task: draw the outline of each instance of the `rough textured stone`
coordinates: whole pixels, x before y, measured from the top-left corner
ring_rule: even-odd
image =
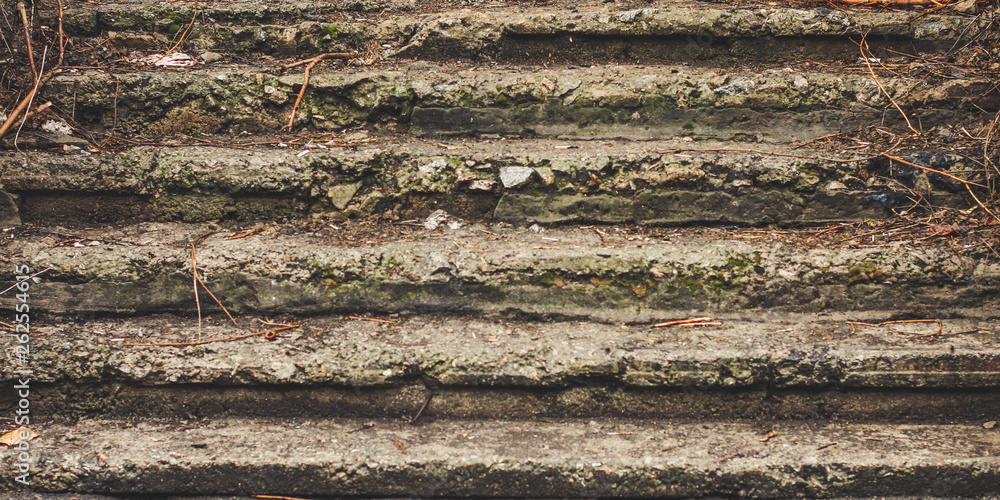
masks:
[[[678,140],[629,143],[614,145],[576,141],[568,143],[548,140],[478,141],[461,149],[448,149],[448,145],[388,136],[358,149],[318,149],[301,158],[292,149],[235,149],[192,146],[132,149],[116,154],[70,155],[36,152],[33,169],[21,169],[22,159],[18,154],[0,155],[0,168],[6,169],[2,187],[21,198],[22,216],[48,224],[84,226],[110,221],[121,221],[305,219],[335,210],[356,216],[393,214],[408,218],[424,218],[439,208],[464,219],[509,221],[516,224],[582,222],[678,225],[697,223],[805,225],[883,217],[913,201],[895,193],[893,179],[911,183],[938,206],[968,207],[973,200],[949,178],[881,165],[788,157],[792,155],[817,155],[809,150],[741,143],[692,143]],[[931,158],[936,169],[961,170],[969,167],[963,157],[918,151],[904,158],[919,163]],[[525,190],[534,173],[539,175],[530,190]]]
[[[984,496],[992,493],[1000,476],[996,458],[984,451],[996,448],[1000,434],[969,425],[818,424],[804,421],[762,425],[726,423],[679,425],[641,422],[623,423],[601,419],[552,423],[511,421],[437,422],[414,426],[395,420],[319,422],[290,418],[271,421],[223,420],[179,430],[175,424],[86,421],[73,426],[52,426],[51,434],[65,438],[38,450],[38,464],[32,477],[32,488],[45,491],[79,490],[105,493],[194,494],[278,492],[299,497],[324,495],[452,497],[575,496],[679,497],[739,495],[817,497],[905,495],[920,496]],[[0,477],[0,488],[13,489],[11,474]],[[13,452],[0,449],[0,457],[10,463]],[[281,436],[282,446],[275,446],[273,436]]]
[[[499,175],[501,182],[505,188],[515,188],[527,183],[530,178],[534,174],[534,170],[528,167],[518,166],[512,167],[502,167],[499,172]]]
[[[600,246],[608,241],[588,230],[547,230],[543,236],[526,230],[505,230],[486,242],[476,227],[449,229],[446,241],[423,229],[416,229],[406,239],[356,247],[338,247],[320,243],[308,236],[258,235],[252,239],[226,240],[216,235],[199,242],[199,270],[212,281],[215,294],[239,313],[315,315],[356,310],[394,312],[439,310],[476,314],[509,311],[528,317],[578,317],[610,322],[651,321],[666,314],[725,313],[745,310],[811,312],[833,309],[867,311],[889,310],[912,317],[933,317],[945,307],[955,315],[988,318],[1000,311],[998,267],[944,249],[913,247],[904,252],[895,247],[825,249],[811,252],[759,242],[731,240],[722,231],[713,238],[702,236],[670,241],[621,240],[611,251]],[[43,248],[26,239],[7,244],[8,259],[50,269],[31,310],[59,316],[84,314],[140,315],[159,312],[194,313],[186,253],[172,248],[177,229],[164,225],[157,229],[143,228],[141,236],[124,233],[91,237],[97,241],[117,241],[111,252],[108,245]],[[10,298],[0,296],[0,303],[13,308]]]

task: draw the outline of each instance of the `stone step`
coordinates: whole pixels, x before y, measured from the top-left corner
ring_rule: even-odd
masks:
[[[154,5],[112,2],[83,9],[68,9],[64,14],[64,29],[76,37],[100,37],[117,50],[166,50],[180,34],[184,36],[184,50],[222,52],[226,57],[262,54],[284,57],[323,52],[356,50],[370,57],[398,57],[451,61],[456,59],[505,62],[595,64],[623,63],[758,64],[846,63],[859,59],[858,43],[864,35],[874,58],[896,59],[903,55],[943,51],[989,27],[989,20],[952,11],[931,13],[901,12],[852,12],[822,8],[770,6],[751,10],[694,2],[667,2],[639,9],[598,2],[575,2],[571,5],[537,5],[533,3],[492,4],[484,8],[464,9],[440,3],[385,2],[375,8],[352,4],[315,5],[296,2],[183,4],[173,3]]]
[[[294,122],[295,129],[335,131],[353,127],[372,127],[424,136],[515,136],[590,139],[660,139],[678,137],[705,139],[783,142],[803,141],[831,133],[851,132],[867,126],[908,127],[893,103],[904,110],[914,127],[987,121],[1000,106],[1000,95],[987,94],[991,81],[960,77],[938,82],[904,77],[884,77],[877,83],[867,74],[812,72],[804,74],[790,69],[751,71],[704,71],[681,66],[665,67],[624,66],[547,68],[529,71],[522,67],[438,65],[419,62],[388,68],[328,67],[314,70]],[[61,73],[47,82],[44,97],[100,139],[110,133],[140,141],[180,134],[211,134],[274,133],[286,126],[304,78],[300,73],[277,76],[260,67],[230,66],[172,71],[140,71],[114,75],[92,69]]]
[[[616,323],[648,322],[671,316],[747,312],[877,311],[891,317],[961,317],[995,319],[998,308],[1000,268],[980,245],[958,250],[913,241],[865,246],[868,237],[841,236],[838,244],[817,246],[811,233],[748,232],[720,230],[648,230],[629,228],[510,229],[504,226],[464,225],[453,219],[432,230],[411,223],[379,226],[328,226],[320,230],[280,226],[239,239],[227,239],[228,230],[200,239],[197,264],[200,274],[229,309],[240,314],[287,314],[457,312],[472,314],[509,313],[523,317],[587,319]],[[48,268],[31,310],[50,317],[195,312],[191,273],[190,241],[211,230],[207,227],[142,224],[118,230],[69,233],[57,231],[22,234],[6,245],[5,265],[28,264],[37,272]],[[13,309],[13,297],[1,297],[0,304]]]
[[[40,119],[2,139],[17,150],[0,155],[0,268],[41,272],[28,293],[0,292],[0,311],[30,310],[30,353],[15,334],[0,339],[0,384],[30,386],[30,397],[0,390],[0,407],[31,403],[30,487],[18,485],[19,449],[0,445],[0,498],[41,500],[156,498],[456,497],[984,497],[995,494],[1000,472],[996,409],[1000,403],[1000,268],[984,228],[930,223],[993,198],[986,187],[955,181],[983,171],[977,155],[950,130],[972,136],[1000,110],[996,80],[959,48],[973,41],[986,48],[996,18],[943,8],[919,12],[842,11],[823,6],[736,6],[707,2],[495,1],[429,2],[422,0],[167,2],[63,2],[62,26],[71,38],[62,71],[42,86],[36,102],[47,102],[75,128],[72,136],[37,129]],[[355,58],[315,65],[299,107],[303,68],[284,65],[322,53],[351,51]],[[153,68],[141,58],[173,48],[196,57],[194,68]],[[231,325],[211,296],[193,291],[192,261],[200,277],[240,324]],[[37,2],[39,34],[57,25],[54,2]],[[919,202],[936,218],[887,223]],[[698,326],[657,323],[706,317]],[[0,436],[12,430],[12,414],[0,420]],[[911,125],[925,135],[901,142]]]
[[[302,324],[269,340],[261,336],[197,344],[198,321],[194,318],[164,315],[127,319],[98,319],[77,323],[53,322],[38,316],[32,323],[31,352],[26,364],[15,358],[13,336],[5,337],[0,377],[8,386],[26,377],[13,371],[30,366],[31,412],[50,422],[94,417],[132,422],[251,418],[381,418],[514,419],[579,418],[664,419],[674,422],[825,419],[840,422],[952,424],[994,421],[1000,393],[1000,338],[995,321],[964,319],[873,326],[890,315],[867,310],[817,314],[735,313],[714,315],[713,324],[693,328],[558,321],[534,322],[501,315],[475,317],[442,315],[285,318]],[[203,321],[202,340],[221,339],[269,329],[251,317],[239,317],[240,328],[215,315]],[[4,405],[17,405],[12,391],[0,395]]]
[[[29,479],[35,491],[128,494],[335,496],[502,497],[808,497],[919,495],[964,497],[992,495],[1000,478],[1000,433],[975,425],[846,424],[815,422],[680,424],[664,421],[563,420],[552,422],[504,420],[488,421],[425,421],[411,426],[404,420],[355,420],[313,421],[289,416],[278,419],[221,419],[203,423],[169,424],[84,420],[72,426],[46,425],[31,445],[35,457]],[[9,490],[17,487],[13,473],[0,478],[0,488]],[[15,458],[11,450],[3,449],[0,458],[7,464]]]
[[[260,145],[135,147],[118,153],[60,152],[0,153],[1,189],[15,198],[2,219],[47,226],[88,227],[145,221],[298,220],[367,217],[401,220],[425,217],[439,209],[472,221],[501,221],[516,224],[598,223],[764,225],[796,226],[882,218],[915,203],[917,194],[938,207],[967,207],[975,204],[963,186],[952,178],[886,159],[751,143],[668,141],[449,140],[445,142],[356,133],[316,137],[310,145]],[[903,159],[909,163],[960,177],[977,167],[957,152],[911,150]]]

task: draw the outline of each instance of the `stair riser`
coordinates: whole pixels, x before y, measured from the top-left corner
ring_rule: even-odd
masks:
[[[794,465],[790,463],[758,471],[704,471],[674,466],[663,470],[634,468],[583,481],[589,474],[572,466],[555,467],[539,466],[536,470],[493,470],[481,464],[457,465],[441,462],[429,462],[417,467],[400,470],[394,465],[369,469],[364,465],[334,463],[294,466],[280,465],[208,464],[194,468],[176,459],[177,465],[160,464],[134,471],[131,463],[109,465],[110,471],[90,472],[72,482],[55,466],[36,469],[37,477],[57,479],[32,482],[35,491],[68,491],[112,494],[177,495],[253,495],[268,492],[289,495],[367,497],[526,497],[556,498],[563,497],[616,497],[639,498],[688,497],[753,497],[757,498],[887,496],[932,496],[936,493],[959,497],[987,497],[993,493],[1000,476],[995,470],[974,471],[958,465],[915,464],[904,467],[892,465],[870,467],[835,464]],[[39,459],[56,462],[63,458],[42,454]],[[0,488],[16,486],[0,484]]]
[[[262,327],[241,317],[238,330],[224,318],[205,317],[202,337],[197,319],[162,316],[125,320],[93,320],[76,325],[33,320],[31,385],[39,388],[34,404],[48,405],[53,416],[103,411],[122,419],[132,413],[159,416],[216,409],[261,416],[278,408],[300,408],[303,416],[369,416],[382,410],[410,416],[433,394],[432,414],[453,417],[496,415],[482,418],[527,418],[534,414],[596,417],[606,412],[650,418],[685,418],[684,411],[743,419],[758,411],[781,419],[780,410],[791,414],[913,419],[977,418],[995,402],[1000,380],[1000,359],[990,321],[944,320],[938,332],[935,322],[895,322],[891,325],[858,324],[856,328],[837,320],[816,321],[810,316],[748,314],[754,321],[722,317],[716,324],[691,329],[612,325],[584,322],[526,322],[513,319],[430,316],[371,321],[336,317],[298,318],[301,324],[269,341],[259,335],[238,339],[228,338]],[[14,372],[24,363],[16,358],[12,336],[0,359],[0,380],[13,384],[24,375]],[[870,317],[852,311],[850,320],[875,323]],[[956,403],[951,413],[944,411],[951,396]],[[142,405],[158,399],[172,404]],[[147,343],[188,343],[181,345],[143,345]]]
[[[791,227],[884,218],[890,214],[881,203],[871,201],[879,192],[852,192],[787,199],[782,192],[735,196],[719,193],[704,193],[685,191],[661,192],[641,192],[631,197],[570,195],[538,196],[511,194],[498,199],[495,195],[479,194],[458,195],[448,198],[437,195],[401,197],[389,200],[381,199],[377,205],[340,212],[327,205],[324,200],[314,201],[277,196],[199,195],[173,194],[161,197],[141,196],[20,193],[19,215],[22,223],[44,226],[91,227],[96,224],[131,224],[143,222],[284,221],[304,221],[314,214],[332,218],[389,215],[401,219],[423,218],[437,208],[464,219],[504,222],[520,225],[573,223],[592,224],[638,224],[658,226],[679,226],[695,224],[717,224],[747,226],[774,224]],[[964,197],[940,196],[945,202],[935,206],[966,207]]]
[[[19,156],[0,157],[0,165],[7,165],[3,189],[17,197],[21,222],[84,228],[96,224],[127,224],[144,221],[303,220],[315,214],[332,218],[383,216],[400,220],[420,219],[439,209],[464,219],[522,224],[589,223],[663,225],[715,224],[800,226],[882,218],[913,203],[912,196],[899,190],[902,184],[938,207],[970,207],[974,201],[951,179],[897,163],[848,163],[767,155],[767,151],[669,152],[679,143],[651,143],[609,151],[591,146],[564,150],[573,143],[529,143],[526,150],[508,149],[501,143],[479,144],[486,151],[466,152],[389,141],[352,149],[312,149],[307,156],[297,156],[303,148],[272,148],[248,154],[242,150],[202,147],[139,149],[120,155],[39,155],[27,170]],[[908,161],[944,170],[965,168],[961,157],[920,153],[905,157]],[[816,155],[806,150],[795,150],[794,155]]]
[[[857,44],[848,37],[821,36],[805,37],[800,36],[745,38],[723,37],[708,31],[670,36],[666,35],[629,36],[574,34],[507,35],[500,39],[493,58],[500,63],[527,64],[605,65],[612,64],[684,64],[696,67],[737,67],[748,64],[785,65],[800,67],[801,63],[819,64],[856,63],[860,53]],[[886,59],[897,53],[928,53],[941,49],[942,41],[921,41],[908,38],[888,37],[876,37],[869,47],[874,57]],[[413,52],[427,59],[444,60],[453,52],[444,49],[436,50],[432,47]]]
[[[328,4],[299,0],[200,2],[31,2],[27,32],[48,69],[58,44],[61,68],[31,101],[53,106],[1,140],[0,178],[0,269],[37,272],[28,292],[0,294],[0,311],[16,311],[31,335],[0,337],[0,384],[23,392],[0,391],[0,407],[30,409],[31,441],[0,448],[0,497],[40,492],[161,498],[198,495],[282,498],[826,498],[995,496],[1000,479],[1000,336],[1000,275],[984,205],[996,191],[949,177],[981,179],[987,149],[977,142],[1000,108],[996,76],[996,5],[979,0],[929,8],[838,10],[829,5],[670,3],[630,11],[636,2],[500,0],[350,0]],[[171,50],[196,58],[191,68],[143,67],[142,57]],[[21,36],[7,36],[12,64],[22,64]],[[53,132],[53,113],[73,126],[72,136]],[[309,57],[326,52],[353,52],[305,66]],[[0,420],[4,441],[13,435],[10,415]],[[28,88],[16,66],[10,85]]]
[[[378,126],[427,136],[492,134],[574,138],[618,138],[644,139],[683,136],[707,139],[741,139],[777,142],[805,140],[830,133],[847,132],[872,123],[906,125],[898,111],[883,112],[893,105],[869,77],[861,75],[848,79],[821,74],[797,82],[792,72],[722,76],[689,72],[650,71],[649,75],[625,79],[601,69],[538,72],[531,74],[471,72],[441,74],[434,71],[361,73],[351,68],[314,74],[296,117],[296,127],[313,126],[323,131],[362,126]],[[273,132],[285,125],[302,82],[302,75],[271,76],[246,67],[242,73],[212,73],[204,71],[123,74],[115,78],[93,71],[58,75],[47,84],[47,97],[91,131],[114,130],[120,135],[153,137],[192,134]],[[989,119],[1000,106],[1000,95],[981,98],[986,82],[954,80],[931,89],[919,86],[918,80],[882,79],[881,84],[914,122],[928,128],[940,123],[962,123]]]
[[[750,387],[740,390],[693,385],[663,389],[619,388],[594,380],[592,384],[569,388],[535,389],[506,388],[487,385],[476,387],[445,387],[428,390],[424,384],[398,386],[349,388],[288,386],[266,386],[224,387],[216,385],[179,385],[159,387],[112,384],[90,386],[86,383],[66,385],[33,384],[32,411],[50,423],[92,418],[138,422],[191,420],[202,421],[224,418],[272,418],[291,417],[307,419],[370,418],[412,419],[419,413],[421,419],[483,419],[526,420],[572,418],[611,418],[660,420],[672,423],[736,421],[760,422],[817,420],[841,422],[951,424],[977,424],[994,418],[1000,395],[986,386],[1000,387],[1000,380],[984,381],[976,390],[884,388],[823,390],[763,389]],[[16,405],[16,401],[0,398],[2,405]],[[429,396],[432,401],[420,412]],[[973,387],[974,377],[965,377]]]
[[[154,7],[142,13],[114,6],[83,10],[71,9],[63,16],[66,31],[77,37],[99,37],[110,31],[109,42],[116,48],[163,50],[180,31],[185,33],[186,47],[246,55],[302,55],[319,52],[356,50],[367,52],[370,43],[377,40],[377,53],[433,60],[491,60],[521,63],[625,64],[692,63],[828,63],[854,62],[860,54],[857,43],[866,34],[871,57],[894,58],[901,54],[942,51],[960,41],[962,36],[987,28],[988,21],[945,14],[917,16],[905,13],[846,13],[826,10],[776,9],[734,11],[709,7],[636,10],[616,13],[587,11],[571,14],[555,10],[520,13],[482,10],[473,14],[413,16],[394,14],[389,21],[360,14],[338,22],[323,22],[339,17],[317,15],[315,8],[279,4],[248,9],[241,6],[206,6],[191,24],[195,12],[183,6]]]
[[[272,285],[273,281],[242,275],[219,275],[212,289],[234,314],[305,315],[369,313],[373,314],[446,312],[468,314],[516,313],[524,318],[589,320],[612,323],[646,322],[687,313],[715,314],[757,310],[803,313],[827,310],[886,311],[906,317],[932,317],[944,309],[953,314],[978,318],[992,317],[1000,308],[1000,285],[993,282],[944,286],[899,283],[889,287],[874,283],[819,285],[812,283],[772,281],[751,278],[752,282],[726,282],[709,275],[681,279],[675,282],[614,282],[609,284],[573,283],[575,272],[568,275],[550,270],[528,279],[539,283],[479,285],[470,283],[416,283],[385,281],[355,281],[339,284],[336,279],[318,276],[316,283]],[[190,279],[177,277],[140,284],[128,283],[51,284],[38,286],[40,297],[32,308],[46,319],[123,317],[163,313],[191,315],[196,311]],[[549,281],[567,282],[563,287],[542,283]],[[0,305],[14,307],[7,298]]]

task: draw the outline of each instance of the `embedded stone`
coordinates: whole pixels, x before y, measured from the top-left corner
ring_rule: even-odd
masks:
[[[332,204],[339,210],[344,210],[361,186],[361,182],[359,181],[354,183],[335,186],[328,189],[327,194]]]
[[[534,172],[532,168],[520,166],[514,166],[512,167],[502,167],[500,170],[500,180],[505,188],[514,188],[525,184],[531,177]]]

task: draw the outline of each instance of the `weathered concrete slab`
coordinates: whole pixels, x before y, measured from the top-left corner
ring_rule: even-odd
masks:
[[[848,320],[821,315],[767,315],[755,322],[752,314],[716,316],[722,325],[694,328],[651,328],[652,323],[627,327],[586,322],[537,322],[490,317],[482,318],[435,316],[396,317],[389,325],[338,317],[302,318],[304,327],[282,334],[280,341],[268,342],[261,338],[186,346],[128,346],[132,343],[196,341],[197,323],[193,318],[164,316],[119,320],[96,319],[83,323],[38,323],[35,349],[42,364],[33,372],[37,382],[120,382],[150,386],[182,384],[233,386],[329,385],[345,387],[389,387],[425,379],[432,387],[467,386],[540,388],[611,382],[636,387],[680,388],[689,385],[707,389],[764,387],[787,388],[885,388],[964,389],[1000,386],[997,354],[1000,344],[995,325],[978,320],[944,320],[942,336],[927,343],[937,324],[909,324],[851,329]],[[239,329],[215,317],[206,323],[203,339],[220,338],[261,328],[247,316]],[[8,349],[2,375],[6,381],[14,378],[13,349]],[[840,313],[854,321],[879,317],[875,313]]]
[[[895,58],[901,53],[942,51],[963,38],[987,28],[989,20],[945,11],[927,15],[903,12],[848,11],[772,6],[761,9],[738,9],[693,2],[665,2],[645,8],[633,9],[596,2],[575,2],[572,8],[526,4],[493,4],[486,8],[450,10],[446,5],[403,1],[334,3],[322,6],[290,1],[259,3],[229,2],[195,6],[171,3],[114,2],[82,9],[69,9],[64,15],[64,27],[75,37],[107,36],[117,48],[156,49],[156,38],[169,47],[168,37],[184,31],[187,49],[216,51],[234,55],[258,54],[289,55],[309,52],[357,50],[365,53],[372,42],[377,41],[376,55],[439,60],[463,59],[586,64],[629,63],[786,63],[793,60],[845,64],[859,57],[855,41],[865,34],[873,56]]]
[[[424,415],[432,418],[523,419],[608,416],[692,422],[704,419],[744,420],[821,418],[842,421],[948,423],[993,420],[1000,397],[1000,334],[992,321],[943,320],[941,336],[928,343],[938,324],[918,323],[852,329],[846,321],[825,315],[717,315],[720,325],[696,328],[652,328],[650,324],[625,327],[582,322],[531,322],[498,316],[482,318],[433,316],[395,317],[390,324],[336,317],[296,318],[304,326],[284,332],[273,342],[260,337],[186,346],[146,346],[130,344],[196,341],[197,320],[167,316],[54,324],[40,318],[32,324],[32,412],[62,422],[85,416],[132,421],[151,420],[280,417],[294,407],[298,416],[313,418],[412,418],[429,399]],[[237,329],[216,315],[205,322],[202,339],[223,338],[265,328],[246,316]],[[0,379],[16,383],[13,337],[5,341]],[[853,321],[880,321],[876,312],[840,313]]]
[[[318,141],[310,147],[209,147],[201,146],[139,147],[114,154],[94,154],[35,152],[27,157],[17,153],[0,154],[0,188],[19,195],[21,219],[48,225],[83,226],[105,223],[125,224],[143,221],[300,220],[313,216],[331,218],[379,216],[401,219],[423,218],[439,208],[466,219],[503,221],[516,224],[594,223],[782,225],[791,226],[882,218],[913,203],[911,194],[899,191],[902,185],[937,206],[970,207],[966,191],[950,179],[893,162],[893,168],[870,161],[848,162],[813,151],[742,143],[663,141],[601,143],[541,140],[420,141],[392,135],[375,137],[366,142]],[[968,169],[962,156],[929,152],[915,152],[904,157],[908,161],[943,171]]]
[[[660,139],[683,136],[706,139],[782,142],[806,140],[829,133],[849,132],[871,124],[906,126],[898,112],[888,110],[891,98],[925,127],[990,117],[1000,103],[982,97],[990,82],[971,79],[951,79],[932,85],[917,79],[897,77],[879,79],[886,93],[867,74],[809,73],[806,77],[792,70],[706,72],[681,66],[653,68],[622,66],[550,69],[526,72],[516,68],[484,68],[450,65],[437,67],[423,62],[393,69],[336,68],[313,71],[295,126],[312,126],[324,131],[363,126],[380,126],[421,135],[463,135],[494,134],[570,138]],[[75,110],[76,120],[93,131],[114,129],[123,136],[170,137],[180,133],[229,134],[276,131],[286,124],[303,75],[275,76],[258,67],[230,67],[174,71],[143,71],[113,75],[95,69],[57,75],[46,86],[46,97],[62,108]]]
[[[60,492],[172,494],[245,494],[456,497],[462,496],[539,497],[598,496],[630,497],[699,496],[807,497],[942,494],[969,496],[990,494],[1000,478],[999,434],[976,425],[935,426],[804,423],[783,422],[769,425],[636,423],[603,420],[550,423],[510,421],[440,421],[414,426],[396,421],[308,421],[291,417],[273,421],[221,420],[208,423],[120,425],[114,422],[86,420],[74,426],[47,426],[33,443],[32,487],[38,491]],[[0,480],[5,490],[13,487],[9,473]],[[0,458],[9,462],[12,454],[4,449]]]
[[[611,322],[642,322],[683,312],[786,311],[893,311],[893,315],[935,317],[945,310],[949,316],[995,318],[1000,305],[998,264],[947,249],[900,244],[867,248],[802,249],[775,242],[730,239],[724,231],[684,238],[614,237],[609,240],[589,229],[550,230],[546,232],[468,227],[455,229],[405,229],[393,237],[360,246],[340,246],[317,234],[285,235],[275,231],[232,241],[219,234],[201,239],[198,262],[200,273],[232,310],[243,313],[314,315],[335,312],[379,311],[384,312],[448,311],[472,313],[509,312],[540,317],[588,318]],[[159,312],[194,312],[189,241],[208,229],[166,225],[133,227],[107,234],[93,233],[65,244],[52,237],[19,239],[7,245],[10,262],[25,262],[35,269],[51,268],[32,308],[51,315],[137,315]]]
[[[884,217],[917,197],[935,207],[967,206],[965,185],[881,158],[847,164],[789,143],[876,126],[906,130],[897,103],[938,150],[907,150],[906,161],[950,172],[978,170],[947,134],[992,120],[1000,102],[992,74],[970,78],[969,64],[988,53],[996,16],[930,12],[884,12],[676,2],[534,2],[397,0],[183,2],[66,2],[62,26],[73,41],[58,75],[38,95],[99,139],[19,132],[18,153],[0,157],[0,223],[27,225],[0,233],[0,268],[48,269],[23,300],[30,305],[30,356],[19,360],[11,334],[0,340],[0,380],[10,388],[30,366],[32,426],[31,495],[2,474],[0,498],[97,500],[102,495],[252,497],[629,497],[994,496],[1000,473],[996,409],[1000,403],[1000,269],[971,233],[955,249],[902,240],[870,247],[845,232],[837,244],[786,233],[596,227],[511,229],[507,224],[804,225]],[[281,134],[302,81],[301,68],[281,71],[283,63],[330,51],[358,51],[356,60],[316,66],[293,130],[310,136],[310,148],[232,145],[253,132],[261,144],[292,140]],[[240,319],[235,328],[203,294],[204,324],[194,318],[190,243],[210,230],[197,249],[200,276]],[[127,345],[211,339],[262,330],[261,317],[304,323],[269,340],[256,336],[194,345]],[[142,70],[138,58],[174,47],[199,59],[195,69]],[[710,314],[718,324],[689,329],[651,328],[651,322]],[[56,27],[52,3],[36,1],[38,34]],[[271,229],[227,241],[233,219]],[[877,82],[854,45],[865,33]],[[0,406],[13,407],[22,396],[0,390]],[[12,311],[21,298],[0,296],[0,310]],[[879,324],[907,318],[941,319],[937,322]],[[339,314],[373,316],[390,323],[348,319]],[[13,464],[15,450],[2,448],[0,462]],[[880,64],[914,77],[891,77]],[[952,52],[977,38],[983,46]]]

